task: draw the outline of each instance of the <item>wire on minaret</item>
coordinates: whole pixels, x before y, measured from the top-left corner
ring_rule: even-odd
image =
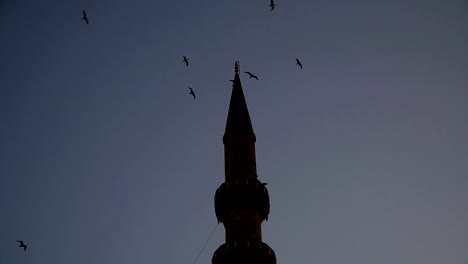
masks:
[[[218,225],[219,225],[219,222],[218,222],[212,232],[209,237],[200,251],[198,255],[193,263],[194,264],[196,263],[200,256],[203,251],[214,234],[216,230]]]
[[[239,61],[236,61],[235,64],[235,74],[239,74],[240,72],[240,70]]]

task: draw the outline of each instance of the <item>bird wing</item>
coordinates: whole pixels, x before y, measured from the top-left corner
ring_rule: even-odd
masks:
[[[270,0],[270,5],[274,5],[274,0]]]
[[[193,90],[191,88],[191,92],[189,94],[193,96],[194,100],[196,96]]]
[[[86,12],[83,10],[82,9],[83,16],[86,17]]]

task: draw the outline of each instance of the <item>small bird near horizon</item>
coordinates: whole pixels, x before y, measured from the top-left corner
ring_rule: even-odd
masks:
[[[189,94],[192,95],[194,100],[195,100],[196,96],[192,88],[190,87],[187,88],[190,89],[190,90]]]
[[[296,64],[300,66],[301,70],[302,68],[302,64],[299,60],[299,59],[296,58]]]
[[[186,65],[187,67],[188,65],[188,61],[190,60],[185,57],[187,56],[183,56],[183,60],[182,63],[183,61]]]
[[[269,11],[273,11],[276,6],[276,3],[275,5],[274,0],[270,0],[270,4],[269,7],[271,7],[271,10]]]
[[[24,244],[24,241],[20,240],[17,240],[18,244],[19,243],[21,244],[17,247],[23,247],[24,249],[25,252],[27,248],[27,245]]]
[[[86,24],[89,24],[89,20],[88,19],[85,11],[83,10],[82,9],[83,17],[81,19],[85,20]]]
[[[247,71],[248,72],[244,72],[249,75],[250,78],[254,78],[258,80],[259,80],[257,76]]]

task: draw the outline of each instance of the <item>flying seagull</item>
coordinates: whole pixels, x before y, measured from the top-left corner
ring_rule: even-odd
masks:
[[[249,72],[244,72],[249,75],[250,78],[254,78],[258,80],[258,77],[253,74]]]
[[[187,87],[190,89],[190,93],[189,93],[191,96],[192,94],[194,101],[196,96],[192,88],[191,87]]]
[[[23,247],[24,249],[25,252],[27,248],[27,246],[23,243],[25,242],[21,240],[17,240],[18,243],[20,243],[19,247]]]
[[[276,3],[275,5],[274,0],[270,0],[270,4],[269,7],[271,7],[271,10],[269,11],[273,11],[276,6]]]
[[[187,56],[183,56],[183,60],[182,63],[183,61],[186,65],[187,67],[188,65],[188,61],[190,60],[185,57]]]
[[[301,70],[302,69],[302,65],[300,61],[298,61],[300,60],[296,58],[296,64],[300,66]]]
[[[86,23],[89,24],[89,22],[85,11],[83,9],[82,11],[83,15],[82,19],[85,20]]]

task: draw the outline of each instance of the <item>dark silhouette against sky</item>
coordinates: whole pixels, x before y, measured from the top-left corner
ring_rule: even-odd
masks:
[[[106,0],[102,1],[7,0],[0,3],[0,194],[0,263],[71,264],[192,263],[216,224],[213,200],[215,190],[224,179],[223,137],[234,75],[233,63],[240,60],[241,80],[256,136],[257,168],[262,180],[268,183],[271,202],[270,218],[262,227],[263,238],[275,250],[279,263],[364,264],[419,264],[468,263],[468,118],[468,9],[466,1],[413,0],[375,1],[335,0],[277,0],[275,9],[270,11],[269,0],[195,1]],[[225,238],[219,226],[196,263],[210,263],[212,254]],[[15,240],[24,240],[29,247],[25,253]],[[259,76],[259,80],[248,77],[244,70]],[[191,86],[196,93],[196,101],[188,93]],[[86,12],[90,24],[84,22],[82,10]],[[296,64],[296,57],[305,66],[302,70]],[[182,62],[184,56],[191,60],[189,66]]]
[[[25,242],[21,240],[17,240],[18,244],[19,243],[18,247],[23,248],[23,251],[26,251],[27,249],[27,245],[23,243]]]

